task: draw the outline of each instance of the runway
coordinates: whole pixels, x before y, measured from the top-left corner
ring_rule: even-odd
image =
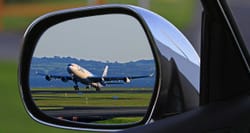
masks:
[[[147,105],[150,99],[153,90],[151,89],[133,90],[129,89],[113,89],[111,90],[102,90],[98,92],[94,90],[86,90],[77,92],[73,90],[32,90],[31,93],[34,97],[33,98],[37,103],[40,109],[47,115],[55,118],[81,122],[96,122],[102,120],[110,120],[114,118],[122,118],[120,117],[129,118],[138,118],[142,117],[146,114],[147,110]],[[84,99],[83,96],[88,96],[88,100],[86,102],[86,97]],[[138,107],[138,102],[141,103]]]
[[[95,121],[111,119],[117,117],[143,117],[145,114],[147,110],[147,108],[145,107],[64,107],[64,109],[52,110],[43,110],[43,112],[49,116],[51,116],[57,118],[70,120],[84,122],[91,122]]]

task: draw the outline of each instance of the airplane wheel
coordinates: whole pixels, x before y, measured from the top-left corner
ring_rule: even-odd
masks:
[[[99,92],[100,90],[100,88],[96,88],[96,91]]]
[[[89,84],[87,87],[86,85],[86,89],[90,89],[90,88]]]
[[[79,87],[78,86],[74,86],[75,91],[79,91]]]

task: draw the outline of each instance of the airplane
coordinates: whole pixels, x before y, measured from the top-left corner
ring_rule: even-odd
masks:
[[[107,76],[108,70],[108,66],[105,66],[105,67],[101,76],[96,76],[86,69],[74,63],[70,63],[72,64],[68,64],[67,68],[67,72],[68,72],[70,76],[52,75],[39,73],[37,72],[38,76],[39,75],[45,76],[45,78],[47,81],[51,81],[53,79],[59,79],[64,82],[71,80],[73,81],[75,85],[73,86],[75,90],[75,91],[79,91],[79,87],[78,84],[79,82],[87,86],[85,87],[87,88],[93,87],[97,90],[95,91],[100,91],[102,87],[106,86],[108,84],[119,84],[130,83],[132,79],[136,79],[143,78],[152,77],[153,75],[153,74],[141,76],[136,76],[118,77],[111,77]]]

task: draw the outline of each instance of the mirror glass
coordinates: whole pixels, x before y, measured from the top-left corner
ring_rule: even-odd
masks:
[[[98,124],[127,124],[141,121],[146,113],[151,99],[155,83],[155,75],[156,71],[154,59],[149,42],[144,30],[138,20],[129,15],[119,14],[110,14],[106,15],[100,15],[73,19],[62,22],[47,29],[40,38],[33,54],[30,70],[30,84],[31,94],[36,105],[42,112],[51,117],[62,120]]]

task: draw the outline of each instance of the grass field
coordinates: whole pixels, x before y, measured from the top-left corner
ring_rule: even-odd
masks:
[[[29,117],[27,113],[26,113],[22,103],[21,100],[17,83],[17,65],[15,62],[9,61],[0,61],[0,87],[1,91],[0,96],[0,103],[1,107],[0,112],[0,133],[28,133],[32,132],[39,133],[45,133],[43,132],[50,133],[83,133],[83,131],[77,131],[61,129],[45,126],[34,121],[30,118]],[[132,122],[137,121],[141,119],[141,117],[137,117],[133,118],[116,118],[111,120],[101,121],[98,123],[122,122],[122,123],[131,121]],[[114,96],[109,94],[110,100],[114,100],[113,102],[117,102],[112,97],[112,96]],[[137,96],[141,97],[138,93],[133,96]],[[79,94],[71,94],[77,96]],[[94,97],[98,97],[96,93]],[[122,93],[120,97],[119,95],[118,97],[122,98]],[[66,95],[62,93],[63,97]],[[145,94],[141,94],[144,95],[148,95],[147,93]],[[136,103],[132,105],[136,105],[138,103]],[[143,103],[147,104],[145,101]],[[79,95],[80,96],[85,96],[83,95]],[[151,95],[147,96],[149,98],[150,96]]]
[[[88,109],[99,107],[93,110],[97,111],[105,107],[117,109],[123,107],[127,108],[128,107],[132,108],[137,107],[147,108],[149,104],[152,94],[152,89],[138,88],[102,88],[101,92],[97,92],[93,89],[92,89],[83,92],[69,91],[66,90],[72,90],[72,88],[39,88],[37,89],[32,89],[32,96],[37,106],[43,111],[51,111],[49,112],[58,111],[62,111],[68,107],[72,108],[78,108],[76,107],[82,108],[81,110],[88,112]],[[100,124],[121,124],[135,122],[142,120],[142,116],[134,117],[123,117],[119,116],[111,118],[107,120],[93,122]],[[147,89],[149,91],[143,91]],[[81,117],[85,117],[83,114]],[[112,111],[112,113],[116,112]]]
[[[120,124],[123,123],[121,124],[128,123],[132,123],[137,122],[142,120],[142,117],[138,117],[128,118],[120,117],[122,118],[116,118],[109,120],[105,120],[96,122],[96,123],[101,124],[106,124],[115,123]]]
[[[131,92],[125,93],[120,92],[120,93],[91,93],[80,93],[80,94],[76,92],[74,93],[51,93],[47,94],[47,93],[32,94],[33,98],[38,106],[41,107],[47,107],[45,108],[52,107],[62,107],[73,106],[77,107],[90,106],[98,107],[99,106],[103,107],[104,106],[109,106],[125,107],[123,106],[129,107],[148,106],[152,93],[133,93],[132,89]],[[69,87],[68,90],[70,90]],[[102,89],[105,90],[105,89],[106,88]]]
[[[0,61],[0,87],[1,91],[0,96],[0,107],[1,105],[0,114],[0,133],[53,133],[84,133],[81,131],[76,131],[60,129],[45,126],[34,121],[30,118],[29,117],[27,113],[26,113],[22,103],[17,84],[17,65],[15,62],[7,61]]]

